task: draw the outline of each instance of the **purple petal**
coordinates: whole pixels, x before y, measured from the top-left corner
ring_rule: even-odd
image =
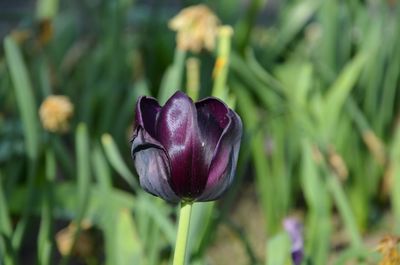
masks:
[[[160,105],[158,103],[155,98],[144,96],[143,96],[138,99],[136,107],[136,124],[142,126],[154,139],[156,135],[156,126],[157,118],[161,109]]]
[[[209,171],[207,183],[204,192],[199,196],[198,201],[207,201],[214,200],[220,197],[233,181],[240,147],[240,143],[242,132],[242,123],[240,117],[233,111],[229,109],[227,116],[228,118],[228,122],[218,142],[215,150],[213,156]]]
[[[293,250],[291,254],[293,262],[294,265],[300,265],[302,263],[304,254],[303,249],[299,250],[301,249],[294,251]]]
[[[223,102],[215,98],[207,98],[195,103],[197,113],[197,117],[199,130],[199,134],[201,141],[204,145],[203,150],[205,153],[205,157],[206,163],[209,167],[215,151],[218,142],[225,128],[229,123],[229,116],[228,118],[229,109]]]
[[[197,197],[203,190],[207,181],[208,165],[206,164],[204,151],[205,143],[201,142],[199,135],[199,128],[197,118],[197,114],[195,106],[191,99],[181,92],[176,92],[166,103],[162,108],[158,117],[156,131],[157,135],[156,138],[168,152],[171,164],[171,185],[176,194],[182,198],[192,199]]]
[[[169,202],[178,202],[180,199],[174,192],[171,187],[169,182],[170,178],[170,167],[168,157],[164,149],[159,142],[152,138],[140,125],[136,130],[132,143],[132,147],[131,151],[136,170],[139,176],[140,185],[144,190]]]
[[[295,218],[286,218],[283,223],[284,229],[286,230],[290,237],[292,242],[292,246],[291,248],[293,263],[296,265],[300,265],[302,261],[303,257],[304,247],[302,231],[303,229],[301,223]]]

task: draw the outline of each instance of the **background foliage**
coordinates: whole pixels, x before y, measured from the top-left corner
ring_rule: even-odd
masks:
[[[381,257],[373,250],[378,241],[373,235],[400,234],[400,132],[399,127],[400,23],[399,4],[395,1],[273,0],[231,1],[165,1],[97,0],[67,1],[41,0],[37,2],[5,1],[0,17],[6,27],[0,59],[0,264],[154,264],[168,264],[176,233],[176,207],[144,193],[139,187],[130,159],[129,146],[136,99],[141,95],[153,95],[163,101],[176,89],[186,91],[191,77],[186,67],[186,59],[198,58],[200,97],[211,95],[217,83],[225,94],[221,94],[241,115],[245,129],[235,183],[221,201],[196,205],[194,211],[190,236],[190,264],[218,264],[218,256],[230,256],[229,240],[218,243],[217,231],[226,226],[245,254],[245,264],[290,264],[290,243],[281,225],[284,218],[295,215],[304,223],[306,264],[376,264]],[[221,51],[182,54],[175,46],[175,33],[168,29],[168,22],[181,8],[198,3],[208,4],[224,24],[233,26],[233,34],[226,73],[213,77],[214,64]],[[52,94],[68,95],[74,106],[74,114],[68,134],[46,133],[40,122],[37,110],[45,98]],[[262,244],[261,255],[245,225],[236,223],[231,214],[249,196],[245,188],[256,194],[255,207],[250,207],[249,218],[255,217]],[[229,250],[217,249],[221,244]]]

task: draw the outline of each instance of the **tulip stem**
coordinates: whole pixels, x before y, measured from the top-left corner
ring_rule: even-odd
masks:
[[[190,223],[190,219],[193,202],[182,201],[181,206],[180,212],[179,219],[178,229],[176,242],[174,256],[173,265],[184,265],[185,263],[185,258],[187,242]]]

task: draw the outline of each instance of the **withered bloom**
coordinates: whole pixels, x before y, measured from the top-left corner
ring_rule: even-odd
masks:
[[[209,97],[195,103],[182,92],[176,92],[166,103],[162,108],[153,97],[139,97],[136,108],[136,121],[137,127],[134,132],[131,151],[136,170],[139,176],[140,184],[144,190],[169,202],[177,202],[181,200],[194,201],[209,201],[218,199],[233,181],[242,133],[242,123],[240,118],[237,114],[221,101],[215,98]]]
[[[67,96],[55,95],[49,95],[43,102],[40,107],[39,112],[40,119],[43,126],[47,131],[55,133],[61,133],[66,132],[69,128],[69,121],[73,115],[74,109],[73,105]]]
[[[177,32],[177,44],[180,50],[191,51],[197,53],[204,48],[210,51],[214,49],[218,31],[219,21],[216,15],[205,5],[195,5],[183,9],[180,13],[170,20],[169,24],[169,28]]]

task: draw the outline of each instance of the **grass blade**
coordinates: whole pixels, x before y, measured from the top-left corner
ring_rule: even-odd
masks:
[[[123,178],[133,189],[137,190],[138,188],[138,184],[135,177],[131,172],[125,163],[119,151],[117,146],[114,141],[111,135],[107,134],[104,134],[101,139],[103,147],[105,151],[106,156],[108,160],[113,167]]]
[[[331,200],[325,183],[319,173],[319,169],[315,161],[312,146],[309,140],[304,139],[302,145],[302,155],[301,178],[302,191],[306,200],[309,211],[307,216],[306,239],[306,255],[310,257],[314,262],[314,264],[326,264],[327,262],[330,249],[330,235],[332,230],[331,219]]]
[[[44,186],[44,190],[42,200],[42,208],[41,219],[38,238],[38,257],[39,263],[43,265],[47,265],[51,264],[52,237],[51,233],[52,233],[53,206],[53,198],[52,194],[53,188],[53,183],[55,179],[56,171],[56,163],[54,153],[49,148],[46,152],[46,178]]]
[[[0,265],[3,260],[5,265],[13,265],[15,264],[13,258],[12,253],[10,253],[11,248],[7,247],[12,242],[7,242],[7,238],[10,238],[12,231],[11,221],[10,219],[7,202],[5,195],[3,191],[2,179],[3,177],[0,171]]]
[[[185,52],[177,48],[176,47],[174,61],[172,65],[168,67],[165,73],[161,82],[158,97],[160,104],[164,104],[170,96],[172,96],[174,92],[178,90],[182,90],[182,78],[185,65],[186,52]]]
[[[71,247],[68,254],[62,259],[61,264],[63,265],[67,265],[72,251],[74,248],[79,237],[81,230],[81,224],[84,218],[87,213],[89,207],[90,195],[90,176],[91,172],[90,163],[90,156],[89,137],[86,125],[82,123],[77,126],[75,138],[76,144],[75,144],[77,164],[77,185],[76,189],[77,193],[76,209],[75,207],[76,215],[74,221],[77,228],[74,234],[72,241]]]
[[[78,200],[79,204],[78,211],[78,219],[82,219],[86,210],[88,202],[91,170],[90,167],[90,156],[89,137],[86,125],[84,124],[79,124],[77,128],[76,135],[76,141],[77,163],[77,180]]]
[[[358,79],[366,61],[367,57],[364,53],[360,52],[343,70],[330,88],[325,96],[324,102],[325,102],[323,109],[319,114],[321,125],[322,123],[325,130],[325,135],[329,135],[332,131],[337,122],[337,120],[347,98],[354,87]]]
[[[101,148],[99,145],[96,145],[92,152],[92,163],[96,179],[98,184],[100,188],[106,192],[107,191],[111,188],[112,188],[112,182],[110,169],[109,169],[106,158],[105,158]]]
[[[6,235],[6,236],[10,236],[12,232],[11,220],[9,215],[7,201],[5,195],[3,191],[2,180],[3,177],[0,171],[0,233]]]
[[[116,265],[118,265],[143,264],[142,257],[141,241],[138,235],[134,221],[130,212],[126,210],[121,210],[118,214],[116,232],[115,236],[117,246],[115,247],[116,253],[114,253],[116,258]]]
[[[175,244],[176,234],[176,230],[170,219],[168,217],[168,211],[161,205],[157,204],[156,199],[151,201],[143,196],[140,196],[138,202],[138,206],[141,213],[144,213],[151,217],[163,233],[170,244],[173,245]]]
[[[347,231],[349,233],[352,246],[355,248],[360,248],[362,245],[362,239],[356,223],[354,215],[347,198],[345,193],[339,181],[337,176],[332,174],[328,174],[327,179],[328,177],[327,183],[339,212],[342,218]]]
[[[34,160],[37,158],[39,151],[39,125],[35,100],[31,83],[28,73],[28,71],[23,59],[22,54],[17,44],[11,36],[7,36],[4,41],[4,45],[6,58],[14,88],[17,102],[22,121],[26,143],[26,147],[29,158]]]
[[[290,264],[291,256],[291,241],[287,233],[283,232],[278,234],[277,234],[272,238],[268,240],[267,247],[267,254],[266,265],[283,265]]]
[[[394,215],[396,219],[396,224],[394,228],[395,232],[400,234],[400,127],[398,126],[395,132],[391,150],[390,151],[390,168],[392,173],[393,183],[391,186],[391,199],[393,207]]]
[[[305,26],[306,24],[315,13],[318,9],[320,5],[320,1],[304,1],[296,2],[296,4],[288,10],[282,25],[280,29],[276,39],[270,52],[272,59],[277,57],[285,50],[287,46]]]

